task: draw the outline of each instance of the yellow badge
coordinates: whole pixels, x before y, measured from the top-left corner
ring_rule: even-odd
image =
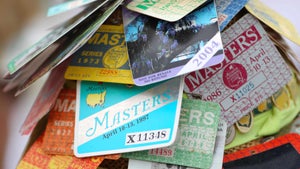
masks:
[[[272,98],[268,98],[266,99],[260,104],[252,111],[254,115],[256,115],[267,111],[273,108],[273,103],[271,99]]]
[[[250,131],[253,125],[253,112],[250,112],[250,113],[244,116],[238,121],[235,124],[238,130],[242,133],[246,133]]]
[[[281,89],[272,95],[272,101],[275,106],[280,110],[283,110],[289,107],[290,103],[289,91],[288,90],[286,87],[282,87]]]
[[[300,45],[300,36],[297,31],[293,23],[286,18],[281,15],[263,3],[259,0],[249,0],[247,4],[245,6],[248,11],[253,15],[270,27],[280,34],[299,45]]]

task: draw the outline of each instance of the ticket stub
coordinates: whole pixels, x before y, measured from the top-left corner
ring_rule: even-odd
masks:
[[[227,0],[217,0],[216,2],[215,0],[218,17],[219,27],[221,32],[233,18],[245,5],[248,1],[249,0],[241,0],[237,1]]]
[[[183,79],[178,77],[167,81],[141,87],[129,85],[113,83],[101,83],[89,81],[78,81],[77,90],[77,96],[74,145],[74,152],[76,156],[81,157],[119,153],[143,150],[152,148],[167,147],[175,141],[179,120],[181,101],[183,90]]]
[[[127,8],[134,11],[153,17],[171,22],[177,21],[178,20],[182,18],[186,15],[191,12],[199,6],[206,2],[208,0],[189,0],[179,1],[167,0],[161,1],[163,0],[155,1],[136,0],[132,0],[129,4],[126,5]]]
[[[185,166],[191,167],[202,168],[209,168],[212,164],[213,154],[216,138],[220,112],[220,108],[217,103],[201,101],[202,100],[184,99],[183,97],[181,111],[179,123],[179,130],[175,143],[168,147],[153,149],[148,150],[122,154],[122,157],[133,159],[143,160],[166,163]]]
[[[212,167],[211,165],[210,169],[221,169],[222,167],[223,162],[223,158],[225,143],[226,129],[227,127],[226,122],[220,119],[219,123],[218,128],[217,136],[215,146],[213,160]],[[140,160],[129,159],[128,168],[129,169],[142,169],[140,168],[147,169],[165,169],[166,167],[169,169],[195,169],[197,168],[193,168],[184,166],[175,165],[166,163],[153,162]]]
[[[222,111],[221,115],[226,121],[229,126],[234,123],[253,109],[258,106],[261,102],[269,97],[283,86],[288,83],[292,76],[290,70],[278,51],[257,19],[255,19],[251,14],[247,14],[226,30],[222,35],[225,57],[224,61],[217,65],[196,71],[186,75],[184,80],[185,82],[184,92],[201,95],[204,100],[216,102],[220,104]]]

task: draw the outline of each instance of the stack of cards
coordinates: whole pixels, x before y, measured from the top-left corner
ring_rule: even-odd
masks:
[[[97,31],[87,42],[83,47],[78,50],[73,54],[71,62],[67,69],[65,73],[65,79],[76,80],[96,81],[109,82],[129,84],[133,84],[132,74],[130,68],[128,55],[123,27],[122,12],[120,6],[105,22]]]
[[[254,160],[261,159],[264,153],[273,158],[277,152],[284,151],[298,161],[298,134],[291,134],[262,145],[237,152],[224,155],[225,145],[235,144],[235,136],[253,132],[253,128],[258,128],[253,121],[258,113],[275,107],[282,111],[292,106],[286,99],[291,98],[296,103],[300,66],[300,61],[282,40],[281,36],[283,29],[279,29],[267,20],[267,8],[260,6],[258,0],[233,1],[229,0],[188,0],[177,2],[169,0],[161,1],[129,0],[125,1],[119,0],[74,0],[53,5],[47,12],[49,17],[80,8],[84,8],[83,12],[56,29],[8,64],[8,73],[3,77],[10,80],[3,90],[7,91],[17,88],[17,95],[24,91],[36,80],[50,70],[50,75],[21,129],[21,134],[30,134],[39,120],[47,114],[48,122],[43,133],[28,150],[18,167],[23,168],[45,168],[60,166],[57,168],[121,168],[138,169],[193,168],[210,169],[233,168],[265,168],[277,165],[280,161],[273,160],[254,164]],[[288,119],[290,123],[300,110],[296,105]],[[290,165],[299,169],[300,164],[296,162]],[[282,144],[270,149],[274,142]],[[276,132],[285,126],[279,124]],[[259,131],[275,131],[273,128]],[[246,137],[242,137],[248,141],[252,141]],[[291,27],[290,32],[296,32]],[[283,155],[281,161],[286,160]]]
[[[113,1],[106,1],[108,0],[90,4],[86,9],[76,16],[62,25],[53,30],[52,32],[28,49],[13,59],[8,64],[8,72],[4,76],[4,78],[9,80],[8,84],[4,87],[4,91],[8,91],[17,88],[17,94],[29,87],[30,85],[47,72],[51,70],[64,61],[87,41],[87,40],[97,29],[121,3],[123,0]]]

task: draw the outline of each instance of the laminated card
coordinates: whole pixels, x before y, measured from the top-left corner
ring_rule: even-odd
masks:
[[[82,80],[93,81],[110,82],[130,84],[133,84],[132,74],[130,69],[127,48],[125,42],[125,38],[122,21],[122,11],[119,7],[105,22],[94,34],[86,43],[84,46],[79,49],[73,54],[71,62],[65,73],[65,79]]]
[[[288,82],[291,78],[291,72],[287,65],[273,43],[268,37],[267,33],[263,28],[259,21],[250,14],[246,14],[222,33],[222,38],[224,45],[225,60],[219,64],[187,74],[184,79],[185,86],[184,87],[185,92],[201,95],[204,100],[216,102],[220,104],[222,112],[221,115],[225,120],[229,126],[234,123],[242,117],[247,114],[256,107],[263,101],[272,95]]]
[[[131,66],[134,82],[136,85],[141,86],[154,83],[175,77],[197,70],[201,68],[220,63],[224,59],[223,51],[223,47],[217,21],[217,15],[214,3],[212,1],[198,8],[183,18],[175,22],[169,22],[144,15],[132,12],[123,8],[123,19],[125,30],[125,38],[128,50],[129,60]]]
[[[180,117],[179,126],[177,137],[175,143],[170,146],[166,147],[153,149],[142,151],[127,153],[122,154],[122,158],[123,157],[134,159],[151,161],[160,162],[204,169],[210,168],[212,164],[218,125],[219,121],[220,110],[220,106],[216,103],[190,99],[183,99],[182,104]]]
[[[86,81],[78,81],[77,86],[77,99],[75,125],[74,152],[76,156],[80,157],[100,155],[135,151],[168,146],[175,141],[179,118],[181,103],[183,88],[182,78],[177,77],[167,81],[141,87],[136,86],[112,83],[106,83]]]
[[[126,6],[127,8],[134,11],[157,18],[171,22],[177,21],[186,15],[191,12],[199,6],[200,6],[206,2],[208,0],[193,0],[175,1],[171,0],[157,1],[134,0],[133,0],[128,4]]]

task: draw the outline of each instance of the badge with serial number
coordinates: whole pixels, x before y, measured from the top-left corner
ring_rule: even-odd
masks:
[[[129,84],[133,84],[132,72],[131,72],[129,64],[129,59],[127,49],[125,42],[122,18],[122,12],[121,8],[117,8],[114,12],[99,28],[90,38],[85,44],[72,55],[72,59],[70,64],[65,72],[65,78],[72,80],[79,80],[109,82],[116,83]]]
[[[201,69],[186,75],[184,80],[185,84],[184,89],[187,93],[201,94],[203,99],[209,101],[218,102],[222,108],[221,115],[226,121],[229,126],[233,124],[258,106],[263,101],[271,96],[282,87],[288,83],[291,78],[291,71],[290,69],[275,46],[269,38],[267,33],[263,28],[259,21],[250,14],[246,14],[222,33],[222,39],[224,46],[225,59],[220,64],[203,69]]]
[[[174,78],[170,80],[142,87],[113,83],[103,83],[88,81],[78,81],[77,85],[75,130],[74,145],[74,152],[77,157],[95,156],[100,155],[128,152],[170,146],[175,140],[179,121],[181,102],[183,90],[183,85],[182,78]]]

